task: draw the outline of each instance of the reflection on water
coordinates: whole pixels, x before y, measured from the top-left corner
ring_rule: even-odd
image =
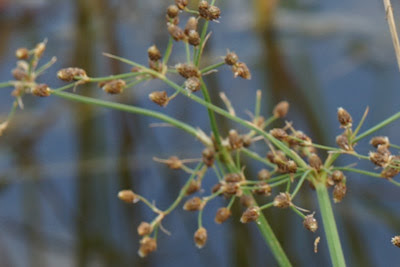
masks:
[[[209,244],[199,252],[192,243],[192,234],[196,229],[196,216],[177,210],[164,224],[173,236],[160,235],[159,250],[151,257],[142,260],[137,256],[138,242],[136,227],[141,221],[151,219],[152,214],[142,206],[129,207],[119,202],[115,193],[122,188],[133,188],[165,207],[173,201],[186,177],[151,161],[154,155],[165,157],[174,154],[184,157],[195,157],[201,150],[201,145],[175,129],[149,127],[153,119],[52,99],[39,100],[27,98],[25,102],[26,109],[18,113],[9,130],[0,140],[0,230],[0,258],[3,266],[187,266],[188,262],[195,266],[263,266],[273,259],[254,226],[244,226],[233,220],[222,227],[214,224],[212,219],[205,222],[210,234]],[[252,110],[256,88],[263,89],[263,111],[268,112],[274,103],[282,99],[288,99],[292,106],[290,117],[298,127],[309,133],[317,143],[334,144],[334,137],[340,132],[336,127],[336,107],[344,105],[358,120],[367,105],[371,111],[366,123],[367,127],[397,111],[399,77],[389,34],[385,24],[383,8],[375,1],[290,1],[286,2],[254,0],[252,4],[245,1],[221,1],[223,12],[221,23],[212,25],[213,35],[204,58],[209,62],[224,54],[227,48],[235,50],[254,72],[251,82],[234,80],[226,68],[206,79],[211,88],[225,88],[240,116],[246,116],[245,109]],[[47,73],[49,84],[59,85],[55,78],[56,69],[67,66],[80,66],[94,76],[128,70],[125,65],[101,57],[101,52],[105,51],[146,62],[146,48],[153,43],[165,48],[167,35],[163,30],[165,8],[170,2],[157,0],[31,1],[4,1],[0,2],[0,77],[3,82],[10,78],[9,70],[14,66],[13,50],[21,46],[31,46],[47,37],[49,41],[46,57],[57,56],[59,60]],[[345,202],[334,206],[346,256],[350,266],[386,266],[399,261],[399,252],[388,242],[398,229],[400,221],[398,189],[387,183],[352,174],[348,181],[349,193]],[[325,240],[321,242],[318,254],[313,253],[314,236],[305,231],[293,213],[272,210],[266,213],[289,256],[296,266],[325,266],[330,262]],[[208,132],[209,126],[203,108],[179,97],[165,112],[186,121],[193,121]],[[162,84],[155,82],[137,88],[113,100],[161,110],[146,99],[150,90],[162,89]],[[314,195],[304,189],[298,204],[316,209]],[[1,114],[7,114],[11,100],[8,90],[1,90]],[[394,143],[400,143],[397,134],[400,124],[394,124],[386,130]],[[212,218],[222,202],[218,200],[205,210],[205,218]],[[83,94],[98,97],[107,97],[94,88],[80,89]],[[249,163],[247,170],[253,176],[261,166]],[[232,123],[219,118],[222,130],[227,131]],[[212,98],[218,101],[218,90],[211,90]],[[360,150],[365,154],[369,149],[360,144]],[[360,167],[371,168],[369,164],[358,162]],[[173,64],[184,57],[181,53]],[[233,213],[240,214],[238,205]],[[207,186],[214,182],[210,176]],[[345,160],[340,164],[353,163]]]

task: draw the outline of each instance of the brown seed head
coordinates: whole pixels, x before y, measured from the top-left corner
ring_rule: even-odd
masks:
[[[21,68],[16,67],[18,68],[16,68],[12,70],[12,74],[15,79],[19,81],[23,81],[28,79],[29,77],[28,73],[23,69]]]
[[[400,236],[396,236],[391,239],[392,244],[398,247],[400,247]]]
[[[219,191],[220,191],[221,187],[222,189],[222,184],[220,183],[215,184],[212,188],[211,191],[213,194]]]
[[[341,134],[336,137],[336,142],[339,147],[340,148],[346,151],[351,151],[353,150],[351,146],[349,145],[348,138],[345,134]]]
[[[339,109],[338,107],[337,117],[338,115],[338,120],[340,123],[342,128],[352,127],[352,118],[350,114],[344,109],[341,106]]]
[[[385,136],[376,136],[371,139],[370,144],[375,147],[378,147],[380,145],[387,147],[391,146],[390,145],[389,138]]]
[[[199,45],[201,40],[200,36],[198,32],[194,30],[190,30],[188,34],[188,40],[189,44],[193,46],[197,46]]]
[[[257,207],[250,207],[246,209],[246,210],[242,215],[240,221],[243,223],[247,223],[255,221],[259,218],[259,208]]]
[[[195,77],[200,78],[201,75],[200,72],[196,66],[192,64],[188,64],[184,63],[182,64],[177,64],[175,67],[178,72],[182,77],[186,78]]]
[[[346,194],[347,190],[346,184],[342,182],[343,183],[339,183],[334,186],[333,195],[333,199],[334,203],[338,203],[342,201],[342,200]]]
[[[183,163],[182,162],[179,158],[175,156],[171,156],[166,162],[167,166],[171,169],[172,169],[176,170],[182,168]]]
[[[271,194],[272,189],[270,185],[263,181],[261,181],[257,183],[257,187],[253,191],[255,194],[265,196],[270,196]]]
[[[172,38],[176,41],[180,41],[185,39],[185,35],[183,30],[178,26],[172,23],[167,23],[168,31]]]
[[[309,137],[301,131],[296,131],[294,135],[296,138],[301,140],[304,142],[300,142],[299,146],[310,146],[312,145],[312,141],[310,137]]]
[[[185,8],[188,4],[188,0],[175,0],[175,3],[177,7],[181,10],[185,9]]]
[[[383,169],[381,173],[381,177],[388,179],[392,179],[393,178],[398,174],[399,174],[400,170],[396,168],[391,167],[387,167]]]
[[[201,198],[198,197],[194,197],[188,200],[184,203],[183,209],[187,211],[197,211],[202,209],[202,202]]]
[[[184,84],[185,88],[192,92],[196,92],[200,90],[201,88],[201,84],[199,78],[195,77],[191,77],[187,79]]]
[[[328,176],[326,180],[326,187],[331,187],[335,185],[335,183],[331,176]]]
[[[178,6],[174,5],[170,5],[167,9],[167,16],[170,18],[174,18],[178,16],[179,14],[179,10]]]
[[[219,8],[216,6],[213,5],[208,8],[208,16],[209,20],[218,20],[220,18],[221,12],[220,8]]]
[[[286,101],[280,101],[275,107],[273,111],[273,113],[274,117],[279,118],[284,118],[287,114],[289,110],[289,103]]]
[[[371,162],[377,166],[384,167],[385,167],[389,164],[390,160],[390,154],[386,153],[372,152],[369,153],[369,158]]]
[[[226,64],[229,65],[233,66],[234,65],[237,63],[239,59],[236,53],[232,52],[228,52],[225,57],[224,59]]]
[[[225,183],[221,188],[225,196],[229,197],[235,195],[240,195],[242,194],[242,190],[241,192],[239,184],[235,183]]]
[[[336,183],[339,183],[343,181],[344,177],[343,172],[339,170],[335,170],[332,174],[331,176],[333,181]]]
[[[137,229],[138,235],[142,236],[149,235],[153,230],[152,225],[147,222],[141,222]]]
[[[291,196],[289,193],[285,192],[285,193],[282,192],[274,198],[273,204],[275,207],[282,208],[287,208],[291,206],[292,204],[291,200]]]
[[[189,32],[193,30],[193,31],[197,31],[198,22],[197,18],[193,17],[190,17],[187,22],[185,26],[185,27],[184,31],[186,35],[189,35]]]
[[[34,56],[37,58],[41,58],[46,48],[46,42],[42,42],[37,44],[34,50]]]
[[[247,148],[248,147],[250,147],[253,142],[252,137],[248,135],[244,135],[242,136],[243,146]]]
[[[116,79],[118,80],[113,80],[105,83],[102,87],[102,88],[106,93],[111,94],[118,94],[122,93],[126,86],[126,82],[125,81],[121,79]]]
[[[39,97],[46,97],[50,96],[50,91],[51,91],[47,84],[37,84],[32,90],[32,94]]]
[[[199,14],[202,18],[208,19],[208,13],[209,5],[207,1],[200,1],[199,4],[198,8]]]
[[[202,159],[204,164],[208,167],[209,167],[213,166],[215,157],[215,153],[214,149],[206,147],[202,152]]]
[[[270,130],[270,134],[277,139],[281,141],[283,141],[287,139],[288,137],[288,135],[285,130],[284,130],[280,128],[275,128]]]
[[[239,148],[243,147],[243,140],[241,136],[240,136],[236,130],[232,129],[229,132],[228,138],[230,146],[232,150],[241,149]]]
[[[241,175],[237,173],[229,173],[224,176],[224,178],[225,182],[230,183],[236,183],[242,181],[243,179],[242,175]]]
[[[26,48],[20,48],[16,50],[15,55],[18,59],[23,60],[25,60],[29,58],[29,50]]]
[[[304,219],[303,224],[306,229],[314,233],[318,228],[318,223],[316,219],[314,218],[314,214],[309,214],[311,215],[307,215]]]
[[[311,167],[316,169],[318,171],[320,170],[322,166],[322,162],[318,155],[314,153],[312,153],[308,158],[309,163]]]
[[[118,197],[119,199],[127,203],[136,203],[141,199],[131,190],[121,190],[120,192],[119,190]]]
[[[224,207],[218,209],[215,218],[215,222],[218,224],[220,224],[224,222],[231,216],[231,212],[228,208]]]
[[[269,171],[265,169],[261,169],[258,173],[258,179],[261,180],[266,180],[270,179],[271,175]]]
[[[155,239],[146,236],[142,238],[142,239],[140,242],[140,247],[138,253],[141,258],[148,256],[150,253],[154,252],[157,248],[157,243]]]
[[[241,62],[237,62],[236,64],[232,66],[232,70],[235,78],[239,76],[240,77],[249,80],[251,79],[251,74],[249,69],[245,63]]]
[[[296,163],[292,160],[290,160],[287,162],[287,166],[286,166],[288,174],[289,173],[296,173],[297,171],[297,167],[298,167]]]
[[[199,191],[201,187],[201,183],[200,182],[196,180],[192,180],[189,185],[186,191],[186,195],[190,195],[195,193]]]
[[[165,107],[169,102],[169,98],[166,91],[156,91],[149,94],[149,99],[153,102],[162,107]]]
[[[240,204],[243,206],[248,208],[249,207],[254,206],[254,201],[252,197],[248,195],[242,195],[240,198]]]
[[[160,50],[155,46],[157,45],[153,45],[148,48],[148,55],[149,59],[153,61],[157,61],[161,59],[162,58]]]
[[[57,77],[61,80],[66,82],[70,82],[74,80],[77,80],[81,78],[87,78],[87,76],[86,71],[80,68],[76,68],[70,67],[71,68],[66,68],[62,69],[57,72]]]
[[[207,241],[207,230],[203,227],[201,227],[195,232],[194,237],[194,241],[196,246],[200,249],[204,247]]]

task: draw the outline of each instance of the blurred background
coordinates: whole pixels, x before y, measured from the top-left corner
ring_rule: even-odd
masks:
[[[211,202],[204,212],[204,224],[210,234],[206,248],[198,251],[192,240],[197,224],[197,215],[181,211],[180,207],[164,221],[164,227],[171,232],[171,237],[160,232],[157,252],[142,260],[137,254],[139,239],[135,229],[141,221],[153,219],[153,214],[143,205],[126,205],[116,198],[118,190],[130,188],[165,208],[174,200],[188,175],[152,161],[153,156],[164,158],[174,155],[184,158],[199,157],[203,145],[176,129],[148,127],[157,120],[66,101],[55,97],[42,99],[24,97],[25,109],[18,111],[9,128],[0,139],[0,266],[189,266],[275,266],[275,262],[254,224],[242,226],[235,217],[222,225],[216,225],[213,220],[216,209],[227,203],[222,199]],[[203,65],[219,62],[228,49],[236,52],[252,71],[252,81],[234,79],[228,66],[206,78],[213,98],[220,106],[218,91],[224,90],[233,103],[238,115],[245,118],[247,110],[253,110],[256,89],[263,91],[262,110],[266,118],[277,101],[288,100],[291,104],[289,118],[295,126],[310,135],[315,142],[333,146],[340,131],[336,118],[337,107],[344,106],[358,122],[367,106],[371,108],[364,130],[400,110],[400,77],[382,3],[375,0],[352,0],[224,1],[220,0],[216,3],[222,10],[221,23],[211,23],[212,35],[203,59]],[[148,0],[0,0],[0,82],[9,80],[16,61],[13,51],[20,47],[32,47],[45,38],[49,40],[43,63],[56,55],[59,61],[39,79],[55,88],[62,85],[55,77],[58,69],[71,66],[82,67],[93,77],[129,71],[129,66],[104,58],[100,53],[107,52],[123,56],[141,63],[147,62],[147,48],[154,43],[164,50],[169,39],[165,27],[165,9],[174,1]],[[348,266],[395,266],[400,260],[400,251],[389,242],[392,236],[400,234],[400,207],[399,188],[383,180],[348,173],[348,194],[342,203],[333,205]],[[265,213],[294,266],[330,266],[330,260],[321,222],[316,236],[305,230],[299,217],[292,212],[272,209]],[[206,110],[202,106],[192,103],[183,97],[178,97],[163,110],[147,99],[150,91],[167,89],[160,82],[152,81],[126,91],[119,97],[107,96],[95,86],[79,87],[78,92],[86,95],[158,110],[200,127],[210,133]],[[314,192],[304,186],[295,204],[318,212]],[[9,89],[0,89],[1,122],[7,115],[13,101]],[[388,135],[392,143],[400,144],[400,121],[377,133]],[[374,170],[369,162],[343,157],[337,164],[357,163],[359,168]],[[249,177],[255,176],[261,166],[242,157]],[[184,60],[184,47],[177,43],[171,65]],[[219,124],[224,133],[236,125],[219,117]],[[364,155],[371,149],[365,139],[356,149]],[[204,181],[206,190],[216,182],[211,171]],[[314,255],[313,242],[317,235],[321,236],[319,252]],[[394,3],[395,18],[400,18],[400,6]],[[264,155],[265,151],[253,145],[254,150]],[[237,205],[234,209],[237,216],[242,209]],[[189,1],[194,9],[198,1]]]

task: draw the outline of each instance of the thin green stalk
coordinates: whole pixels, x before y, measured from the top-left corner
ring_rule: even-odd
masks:
[[[189,125],[159,112],[133,106],[101,100],[96,99],[88,97],[78,95],[70,93],[53,90],[51,94],[59,97],[75,101],[84,103],[113,109],[123,111],[130,113],[134,113],[156,118],[166,122],[178,128],[183,130],[192,135],[198,138],[198,131],[193,127]]]
[[[204,68],[200,71],[203,74],[215,69],[226,64],[225,63],[224,61],[217,63]]]
[[[346,265],[344,257],[336,224],[331,204],[329,197],[328,191],[324,182],[318,182],[316,185],[316,191],[319,205],[323,223],[325,234],[327,241],[331,259],[333,267],[345,267]]]
[[[0,88],[12,87],[13,86],[13,82],[4,82],[0,83]]]
[[[188,188],[193,179],[195,178],[198,173],[198,171],[202,168],[203,164],[204,163],[199,163],[196,167],[193,173],[182,188],[178,196],[175,200],[170,206],[170,207],[166,209],[163,213],[166,215],[168,214],[177,207],[185,195]]]
[[[128,72],[130,73],[126,73],[115,75],[110,75],[105,77],[93,78],[89,78],[89,82],[95,82],[108,81],[117,79],[121,79],[138,76],[145,74],[142,72]]]
[[[191,62],[191,58],[190,47],[188,42],[185,42],[185,46],[186,54],[187,63],[190,63]]]
[[[171,37],[169,37],[169,39],[167,47],[165,53],[164,52],[163,63],[165,65],[167,65],[171,54],[172,53],[173,43],[173,38]]]
[[[293,205],[289,207],[291,208],[291,209],[303,219],[306,217],[303,213],[294,206]]]
[[[362,139],[372,134],[382,128],[400,118],[400,112],[398,112],[385,120],[379,123],[373,127],[359,135],[353,140],[353,143],[357,142]]]
[[[300,189],[303,183],[311,171],[312,170],[309,170],[305,172],[300,179],[294,190],[291,195],[292,199],[294,198]]]
[[[382,178],[382,177],[379,173],[371,172],[354,168],[344,167],[336,167],[333,169],[338,170],[353,172],[358,173],[373,177]]]
[[[254,114],[255,118],[258,118],[260,114],[261,106],[261,90],[257,90],[256,93],[255,109]]]

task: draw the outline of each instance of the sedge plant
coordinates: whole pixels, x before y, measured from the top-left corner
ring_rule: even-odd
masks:
[[[40,67],[39,62],[46,48],[46,41],[39,43],[34,49],[20,48],[16,50],[17,66],[12,72],[14,79],[0,84],[0,88],[13,88],[12,95],[15,99],[8,117],[0,126],[0,134],[6,130],[16,110],[23,107],[23,97],[28,94],[40,97],[53,97],[155,118],[181,130],[194,137],[204,145],[204,150],[199,152],[198,159],[181,159],[175,156],[166,159],[154,158],[156,162],[165,164],[171,169],[187,173],[188,177],[175,201],[164,211],[130,188],[122,188],[118,195],[121,200],[130,204],[141,202],[149,207],[154,213],[154,219],[149,222],[142,221],[137,229],[140,240],[139,256],[144,257],[157,250],[157,237],[160,230],[165,231],[161,223],[177,208],[182,206],[184,210],[198,213],[198,224],[193,241],[199,249],[207,244],[207,231],[203,224],[203,211],[209,202],[219,197],[225,199],[225,205],[218,209],[214,220],[218,224],[222,224],[231,217],[231,208],[235,201],[240,202],[244,210],[239,220],[242,224],[255,223],[279,266],[293,266],[263,213],[267,209],[285,209],[296,214],[306,230],[315,235],[320,229],[314,214],[320,213],[331,260],[333,266],[346,266],[331,201],[338,203],[344,199],[347,189],[347,173],[359,173],[400,186],[394,178],[400,171],[400,156],[392,155],[390,148],[400,149],[384,136],[373,137],[370,144],[375,148],[367,155],[360,155],[354,148],[359,141],[372,135],[380,129],[400,118],[400,111],[366,131],[360,131],[369,110],[356,125],[346,109],[339,108],[337,113],[339,125],[343,131],[336,139],[337,148],[314,143],[311,138],[290,123],[284,120],[289,111],[289,103],[285,101],[279,102],[268,116],[261,116],[261,91],[257,91],[252,119],[245,119],[236,115],[233,105],[224,93],[219,92],[225,107],[219,107],[211,101],[207,84],[203,78],[207,75],[214,75],[221,66],[231,67],[234,78],[251,79],[251,73],[246,64],[233,52],[228,52],[220,62],[203,67],[202,58],[204,48],[210,36],[208,25],[219,19],[221,12],[213,1],[200,1],[195,10],[188,8],[188,0],[177,0],[166,10],[166,29],[170,35],[168,46],[162,54],[155,44],[148,48],[148,64],[142,64],[126,58],[104,53],[105,56],[132,66],[129,72],[102,77],[91,77],[82,69],[75,66],[58,70],[57,77],[68,84],[59,88],[54,88],[44,83],[37,83],[37,78],[55,62],[55,58]],[[155,91],[149,94],[149,100],[162,107],[169,105],[178,94],[203,107],[209,119],[212,132],[208,133],[188,123],[153,110],[80,95],[79,88],[95,82],[107,94],[123,94],[125,90],[149,80],[159,80],[169,87],[169,91]],[[381,172],[371,172],[352,167],[335,165],[337,158],[343,154],[370,161],[380,168]],[[310,211],[296,204],[296,197],[303,186],[312,187],[317,197],[319,211]],[[181,42],[185,45],[186,60],[174,66],[167,65],[176,42]],[[249,177],[242,162],[242,157],[260,162],[265,167],[259,170],[257,180]],[[248,130],[242,133],[233,128],[226,133],[221,131],[216,119],[216,113]],[[216,179],[215,184],[211,189],[202,188],[202,182],[211,172]],[[252,150],[255,143],[265,145],[265,155],[260,155]],[[400,246],[400,237],[396,235],[392,240],[393,245]],[[271,128],[272,123],[281,120],[281,128]],[[326,160],[322,161],[320,155],[325,154]],[[182,28],[179,23],[185,19],[185,23]],[[180,76],[182,83],[176,82]],[[316,236],[316,246],[320,239]],[[328,193],[332,189],[332,198]]]

